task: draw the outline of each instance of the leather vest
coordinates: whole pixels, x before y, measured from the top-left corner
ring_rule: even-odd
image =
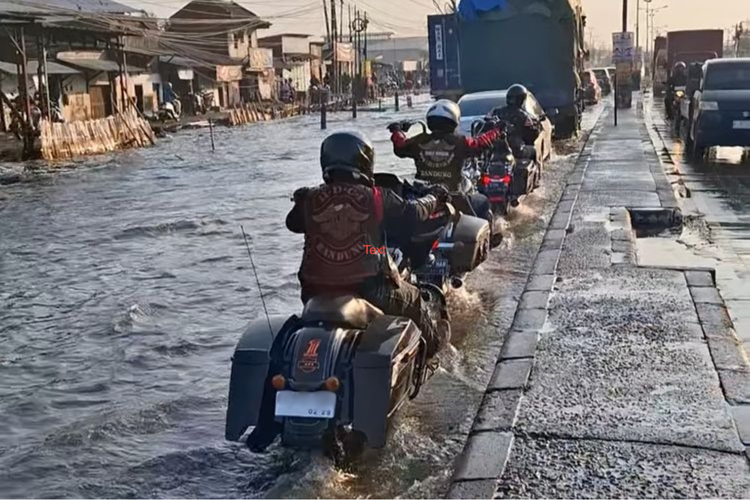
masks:
[[[458,191],[461,183],[463,166],[466,155],[464,140],[462,136],[455,135],[439,136],[432,135],[427,137],[417,145],[418,153],[415,163],[417,168],[417,179],[433,184],[445,184],[450,191]]]
[[[373,189],[353,184],[329,184],[310,190],[305,200],[305,244],[300,276],[304,287],[321,288],[355,288],[367,279],[381,275],[387,269],[388,255],[376,251],[383,252],[384,244],[380,220],[383,213],[382,200],[376,200]]]

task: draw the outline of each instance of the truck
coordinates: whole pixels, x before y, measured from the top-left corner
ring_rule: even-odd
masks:
[[[428,17],[433,93],[438,97],[457,98],[466,93],[503,90],[517,83],[526,85],[555,123],[557,137],[570,137],[579,130],[581,117],[579,73],[584,70],[585,49],[584,44],[585,17],[581,0],[498,0],[499,7],[478,13],[475,19],[468,19],[458,14]]]
[[[684,62],[688,67],[692,63],[702,63],[710,59],[723,57],[724,43],[724,31],[719,29],[675,31],[667,33],[665,53],[667,57],[662,59],[662,85],[666,88],[672,69],[677,62]]]
[[[655,38],[653,48],[653,58],[651,68],[652,88],[654,96],[663,96],[667,79],[668,73],[666,65],[667,55],[666,57],[667,38],[664,36],[659,36]]]

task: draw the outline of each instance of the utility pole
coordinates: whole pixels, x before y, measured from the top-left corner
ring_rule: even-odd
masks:
[[[330,28],[328,10],[326,0],[323,0],[323,6],[325,18],[326,32],[327,36],[327,40],[329,44],[329,46],[332,46],[332,42]]]
[[[641,47],[640,38],[640,17],[641,19],[640,10],[640,0],[636,0],[636,52],[638,52]]]
[[[623,0],[622,24],[622,32],[624,33],[628,31],[627,27],[628,11],[628,0]]]
[[[336,94],[341,93],[337,90],[340,89],[340,80],[338,70],[337,30],[336,15],[336,0],[330,0],[331,12],[331,27],[333,55],[332,59],[333,67],[333,87]]]

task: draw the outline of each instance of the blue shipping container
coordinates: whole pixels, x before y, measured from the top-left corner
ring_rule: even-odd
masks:
[[[452,13],[447,15],[434,15],[428,16],[428,23],[430,58],[430,67],[431,89],[433,94],[448,91],[456,91],[462,88],[461,80],[458,25],[458,17]]]

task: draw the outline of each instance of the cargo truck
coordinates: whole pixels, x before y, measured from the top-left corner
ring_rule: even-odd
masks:
[[[724,30],[698,30],[674,31],[667,34],[664,48],[656,53],[655,65],[657,69],[654,80],[654,92],[657,96],[662,94],[666,89],[672,69],[677,62],[684,62],[688,67],[692,63],[702,63],[710,59],[723,57],[724,41]],[[661,91],[657,94],[657,88]]]
[[[579,98],[580,83],[577,76],[584,68],[584,38],[585,20],[581,0],[505,0],[502,7],[481,13],[473,20],[464,19],[460,15],[428,16],[432,91],[435,96],[455,99],[466,93],[508,89],[512,84],[520,83],[528,87],[546,111],[558,110],[554,118],[557,137],[568,137],[576,133],[580,126],[581,110]]]
[[[667,38],[663,36],[659,36],[654,40],[653,57],[651,71],[653,95],[662,97],[666,89],[666,83],[668,75],[666,48],[667,46]]]

